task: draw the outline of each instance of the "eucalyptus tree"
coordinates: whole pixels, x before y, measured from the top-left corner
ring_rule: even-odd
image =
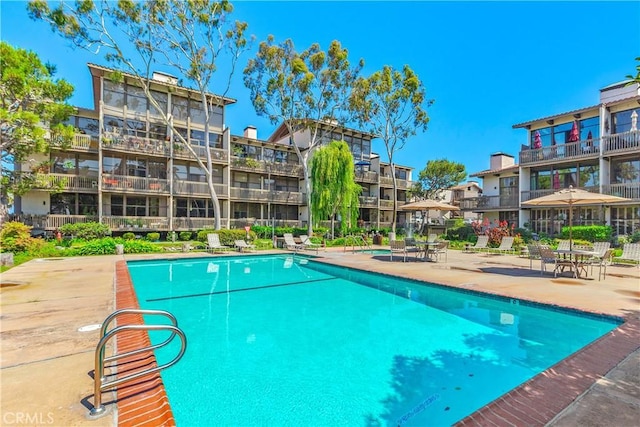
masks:
[[[351,96],[351,107],[356,113],[362,129],[383,141],[390,165],[393,185],[393,209],[392,232],[396,231],[397,191],[397,181],[395,173],[394,154],[404,148],[409,137],[414,136],[419,130],[426,131],[429,119],[426,109],[434,101],[426,99],[426,89],[416,73],[406,64],[402,70],[397,70],[390,66],[385,66],[380,70],[365,78],[358,78]]]
[[[280,123],[285,126],[292,141],[292,145],[301,162],[307,202],[307,206],[311,206],[310,158],[317,147],[325,141],[322,134],[349,122],[349,93],[363,65],[363,60],[353,68],[348,59],[348,51],[337,41],[333,41],[325,53],[318,44],[313,44],[302,52],[297,52],[290,38],[279,44],[275,43],[273,36],[269,36],[267,40],[260,43],[256,56],[249,61],[244,71],[245,84],[251,93],[251,99],[257,114],[268,118],[274,124]],[[313,229],[313,211],[309,209],[308,232],[311,236]]]
[[[417,198],[438,200],[443,190],[447,189],[462,182],[467,177],[466,169],[463,164],[443,159],[437,160],[429,160],[424,168],[419,172],[418,177],[411,189],[411,195]]]
[[[55,67],[49,64],[43,64],[38,56],[33,52],[11,46],[1,41],[0,49],[0,224],[6,215],[10,197],[21,194],[42,183],[38,174],[23,174],[13,166],[28,161],[32,170],[48,169],[48,161],[41,162],[31,157],[37,153],[47,153],[51,144],[63,148],[71,142],[74,132],[73,126],[64,125],[64,121],[73,113],[74,108],[66,102],[73,93],[73,85],[62,79],[54,79]]]
[[[131,77],[142,90],[151,105],[171,131],[174,139],[188,151],[205,173],[214,211],[216,229],[220,229],[220,204],[214,185],[211,152],[206,148],[206,158],[204,162],[186,139],[174,126],[171,114],[164,110],[150,90],[153,68],[159,64],[166,66],[182,77],[188,86],[198,94],[204,115],[204,131],[205,147],[210,147],[209,134],[210,116],[214,107],[224,104],[239,56],[249,47],[245,36],[247,24],[239,21],[231,22],[229,18],[233,8],[229,1],[176,0],[136,1],[132,0],[102,1],[85,0],[56,2],[56,7],[50,8],[47,1],[33,0],[27,5],[31,18],[49,22],[53,30],[76,46],[97,54],[102,53],[105,60],[119,71],[112,73],[112,79],[122,79],[124,73]],[[219,79],[213,79],[223,61],[228,72]]]
[[[328,145],[318,148],[311,160],[311,183],[313,190],[311,198],[311,209],[315,221],[314,225],[318,225],[319,221],[330,217],[332,234],[334,229],[334,222],[336,215],[340,215],[341,219],[340,226],[342,232],[346,231],[348,225],[351,225],[357,221],[359,210],[359,202],[358,197],[363,189],[355,181],[354,158],[347,143],[343,141],[332,141]]]

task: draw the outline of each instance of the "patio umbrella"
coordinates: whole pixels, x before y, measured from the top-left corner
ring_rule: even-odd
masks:
[[[426,219],[425,223],[427,226],[427,232],[428,230],[429,210],[444,211],[457,211],[460,209],[458,207],[437,201],[435,200],[427,199],[421,201],[410,203],[399,207],[399,210],[408,211],[426,211]]]
[[[580,140],[579,134],[578,125],[577,121],[573,121],[573,125],[569,135],[568,142],[576,142]]]
[[[549,207],[568,206],[569,210],[569,233],[570,249],[572,246],[572,212],[573,206],[582,205],[589,205],[622,202],[628,202],[630,199],[604,194],[587,191],[570,186],[568,188],[557,191],[552,194],[522,202],[522,206],[545,206]]]
[[[536,149],[542,148],[542,143],[541,136],[539,131],[536,131],[534,135],[534,141],[533,148]]]

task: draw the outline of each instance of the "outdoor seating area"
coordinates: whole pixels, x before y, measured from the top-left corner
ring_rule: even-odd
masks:
[[[240,252],[245,252],[252,251],[256,249],[256,246],[252,244],[249,244],[243,240],[235,240],[234,243],[235,248]]]
[[[613,262],[618,263],[625,261],[635,263],[639,266],[637,267],[640,268],[640,243],[627,243],[623,245],[623,251],[620,257],[613,257]]]
[[[229,246],[223,245],[220,242],[219,235],[216,233],[208,233],[207,236],[207,243],[206,250],[211,253],[223,251],[227,251],[231,249]]]

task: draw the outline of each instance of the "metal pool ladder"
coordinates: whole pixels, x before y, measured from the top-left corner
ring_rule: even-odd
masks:
[[[344,252],[346,252],[349,246],[352,246],[352,250],[355,254],[356,250],[356,247],[358,247],[362,250],[371,250],[372,248],[371,244],[368,243],[362,235],[349,235],[344,237]]]
[[[90,418],[98,417],[106,413],[105,407],[102,403],[101,393],[107,389],[171,367],[181,359],[186,350],[187,343],[185,333],[177,326],[177,320],[173,314],[162,310],[148,310],[127,308],[115,311],[104,320],[100,333],[100,340],[96,346],[95,355],[94,388],[94,406],[90,412]],[[178,335],[181,340],[181,347],[178,355],[171,361],[163,365],[148,369],[120,378],[107,381],[104,373],[105,363],[114,361],[118,359],[161,348],[170,343]],[[115,354],[105,358],[105,347],[109,340],[119,333],[134,330],[166,330],[171,331],[171,335],[162,343],[119,354]],[[156,315],[170,318],[171,325],[163,324],[124,324],[107,331],[111,322],[119,316],[125,314]]]

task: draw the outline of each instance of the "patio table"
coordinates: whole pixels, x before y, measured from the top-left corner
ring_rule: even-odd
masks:
[[[573,273],[575,278],[587,277],[587,266],[589,265],[586,260],[598,255],[598,252],[586,250],[576,249],[567,250],[567,249],[554,250],[555,254],[562,255],[566,259],[568,255],[568,265]],[[561,272],[564,272],[564,265],[563,267]]]
[[[418,248],[422,251],[424,251],[424,255],[422,259],[425,261],[433,262],[437,261],[431,257],[429,253],[429,249],[430,249],[437,246],[440,242],[439,242],[438,242],[416,241],[415,243]]]

